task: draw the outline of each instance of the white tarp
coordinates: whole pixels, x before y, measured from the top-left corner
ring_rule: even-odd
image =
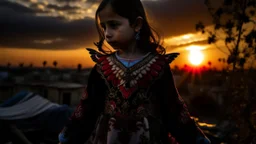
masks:
[[[0,119],[5,120],[13,120],[30,118],[39,114],[51,108],[60,106],[60,105],[53,103],[48,100],[44,98],[39,95],[35,95],[32,93],[28,93],[26,96],[17,103],[15,105],[7,107],[0,107]]]

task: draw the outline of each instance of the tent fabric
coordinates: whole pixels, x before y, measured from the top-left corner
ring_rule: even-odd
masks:
[[[61,106],[60,105],[55,103],[53,103],[37,94],[31,92],[25,93],[27,92],[21,92],[12,98],[8,100],[4,103],[2,105],[0,108],[0,119],[3,120],[12,120],[25,119],[33,117],[42,113],[49,109],[53,108],[57,108]]]
[[[0,103],[0,107],[9,107],[14,105],[19,102],[26,96],[31,92],[25,91],[21,91],[17,93],[17,94],[5,101],[1,104]]]
[[[60,132],[61,130],[67,122],[69,118],[74,110],[66,105],[62,105],[58,107],[54,107],[47,110],[38,115],[28,119],[16,120],[15,123],[17,126],[19,128],[25,131],[42,130],[49,132]]]

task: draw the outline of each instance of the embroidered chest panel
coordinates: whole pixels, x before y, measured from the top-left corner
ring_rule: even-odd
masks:
[[[100,74],[105,81],[107,86],[108,86],[109,92],[106,98],[105,113],[112,115],[136,115],[143,116],[147,115],[146,109],[149,102],[149,98],[147,96],[147,92],[150,87],[154,82],[154,81],[160,77],[164,70],[164,67],[173,61],[180,53],[173,53],[164,55],[156,54],[151,53],[145,57],[139,62],[129,68],[123,65],[116,57],[114,53],[107,55],[101,53],[91,48],[87,48],[90,54],[93,61],[97,63],[97,69]]]
[[[146,116],[147,112],[145,107],[149,102],[149,98],[145,95],[147,94],[147,90],[156,79],[160,77],[166,63],[164,56],[151,54],[133,66],[129,68],[125,67],[120,61],[118,61],[115,55],[105,56],[101,57],[98,62],[99,70],[102,76],[105,80],[109,88],[109,93],[106,99],[105,113],[112,115],[131,115],[141,117]]]
[[[151,54],[133,66],[129,68],[125,67],[120,61],[119,62],[115,56],[116,55],[103,56],[99,59],[98,64],[100,68],[100,72],[106,81],[109,86],[109,88],[114,87],[118,89],[121,93],[123,98],[127,99],[139,88],[148,88],[153,82],[153,81],[159,77],[162,71],[165,64],[165,58],[164,56],[156,55]]]

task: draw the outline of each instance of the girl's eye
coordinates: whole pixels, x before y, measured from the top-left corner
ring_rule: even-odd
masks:
[[[115,22],[111,22],[113,23],[109,23],[110,28],[115,29],[119,26],[119,24]]]
[[[116,28],[117,26],[117,24],[110,24],[111,29],[112,28]]]
[[[100,25],[101,27],[104,31],[108,28],[113,29],[117,29],[120,24],[120,23],[115,22],[111,21],[107,23],[101,23]]]

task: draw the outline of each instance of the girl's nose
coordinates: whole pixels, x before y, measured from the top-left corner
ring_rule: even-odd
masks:
[[[107,39],[111,39],[113,36],[110,31],[111,30],[106,30],[105,33],[105,38]]]

